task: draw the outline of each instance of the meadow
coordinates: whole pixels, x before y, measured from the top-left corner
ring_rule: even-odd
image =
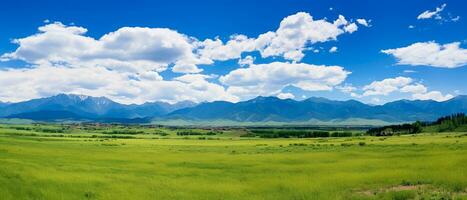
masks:
[[[53,125],[49,124],[31,125],[10,125],[2,124],[0,130],[0,199],[211,199],[418,199],[467,199],[467,134],[460,132],[438,133],[426,133],[386,137],[364,136],[360,130],[351,130],[353,137],[279,138],[242,137],[249,133],[247,129],[206,129],[196,128],[182,129],[153,126],[141,126]]]

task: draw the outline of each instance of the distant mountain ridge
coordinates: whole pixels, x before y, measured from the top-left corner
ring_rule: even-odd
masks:
[[[21,118],[37,120],[57,120],[62,119],[83,120],[116,119],[126,119],[147,118],[151,118],[164,115],[176,110],[196,105],[195,103],[186,101],[175,104],[170,104],[163,102],[150,102],[139,105],[134,104],[126,105],[115,102],[105,97],[94,97],[82,95],[66,94],[60,94],[55,96],[8,104],[0,107],[0,117],[9,118]]]
[[[174,104],[170,104],[162,102],[150,102],[139,105],[133,104],[127,105],[118,103],[104,97],[96,97],[68,94],[60,94],[55,96],[16,103],[0,103],[0,118],[13,118],[30,119],[40,121],[62,121],[66,120],[108,122],[128,122],[141,123],[155,121],[179,120],[202,121],[264,122],[279,122],[290,123],[299,122],[304,123],[318,121],[324,122],[341,121],[352,119],[362,119],[370,121],[400,122],[420,120],[425,121],[432,121],[442,116],[460,112],[467,113],[467,96],[459,96],[443,102],[438,102],[431,100],[400,100],[380,105],[369,105],[355,100],[339,101],[317,97],[313,97],[300,101],[289,99],[280,99],[276,97],[260,97],[236,103],[221,101],[207,102],[199,104],[187,101]]]
[[[374,106],[365,104],[355,100],[339,101],[313,97],[302,101],[297,101],[290,99],[280,99],[276,97],[258,97],[251,100],[235,103],[220,101],[208,103],[203,103],[194,107],[177,110],[167,115],[165,118],[174,119],[203,120],[229,120],[243,122],[261,122],[269,121],[296,122],[314,120],[312,119],[327,121],[338,119],[343,119],[356,118],[381,120],[389,122],[414,121],[416,120],[429,121],[437,119],[437,117],[459,112],[467,112],[467,96],[459,96],[447,101],[441,102],[430,100],[401,100]]]

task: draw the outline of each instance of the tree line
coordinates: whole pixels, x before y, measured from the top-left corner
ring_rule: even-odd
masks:
[[[422,123],[418,121],[416,122],[411,124],[405,123],[407,124],[396,125],[392,125],[369,129],[367,132],[368,135],[377,136],[386,136],[399,135],[410,134],[414,134],[422,132]]]
[[[353,135],[352,132],[347,131],[341,132],[316,131],[302,130],[249,130],[247,134],[242,135],[242,137],[251,137],[272,138],[307,138],[328,137],[349,137]]]
[[[459,114],[454,114],[452,115],[439,118],[434,123],[433,121],[432,125],[437,125],[438,127],[438,131],[440,132],[453,131],[457,128],[463,125],[466,125],[467,123],[467,116],[463,113],[457,113]]]
[[[409,134],[414,134],[422,132],[424,127],[432,126],[437,128],[436,131],[440,132],[453,131],[460,126],[467,125],[467,117],[463,112],[455,114],[438,118],[435,122],[422,122],[418,121],[410,124],[409,123],[398,125],[392,125],[374,128],[369,129],[367,132],[368,135],[379,136],[387,136]]]

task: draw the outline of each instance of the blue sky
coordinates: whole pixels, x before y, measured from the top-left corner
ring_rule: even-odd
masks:
[[[467,76],[467,34],[466,15],[467,1],[318,1],[306,0],[278,1],[205,1],[201,2],[175,1],[160,2],[152,1],[68,1],[64,4],[53,1],[3,1],[0,10],[0,55],[0,101],[17,101],[53,95],[57,93],[80,93],[96,96],[106,96],[122,103],[141,103],[147,101],[163,101],[174,102],[183,100],[202,101],[226,100],[231,101],[245,100],[259,95],[298,99],[319,96],[335,99],[355,99],[369,103],[378,104],[403,98],[445,100],[457,95],[467,93],[467,87],[464,80]],[[259,36],[271,31],[273,36],[265,39],[266,44],[257,46]],[[254,62],[240,66],[239,59],[254,58]],[[209,46],[206,40],[221,42],[221,46]],[[335,24],[340,14],[345,18],[345,23]],[[106,34],[115,36],[107,41],[99,41]],[[281,32],[295,32],[285,37],[281,37]],[[225,44],[230,41],[237,42],[233,47]],[[331,47],[337,47],[337,52],[330,52]],[[358,30],[351,30],[354,23]]]

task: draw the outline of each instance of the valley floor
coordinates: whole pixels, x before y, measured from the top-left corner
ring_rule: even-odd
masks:
[[[270,139],[227,137],[220,137],[209,140],[182,137],[126,139],[121,138],[67,137],[44,135],[11,134],[7,131],[0,132],[0,199],[160,199],[326,199],[467,199],[467,135],[462,133],[424,134],[387,137],[369,137],[290,139]]]

